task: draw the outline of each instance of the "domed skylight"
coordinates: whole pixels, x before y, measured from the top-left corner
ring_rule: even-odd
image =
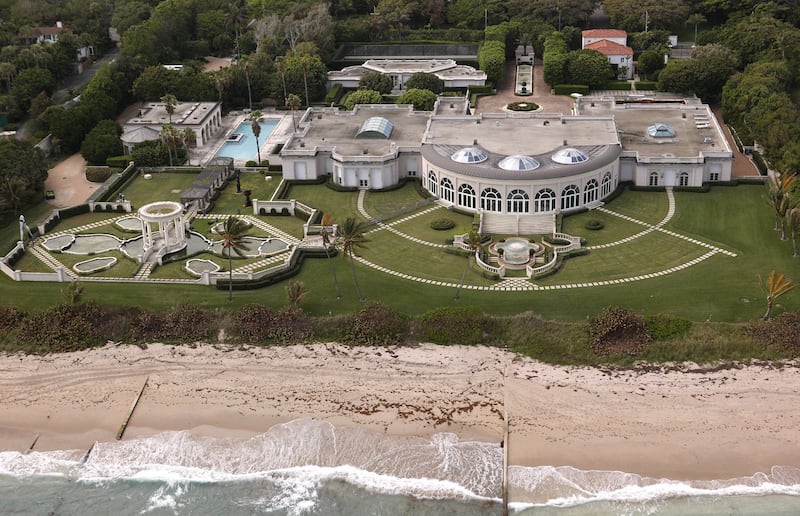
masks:
[[[470,163],[480,163],[487,160],[488,157],[484,151],[477,147],[471,147],[467,148],[463,148],[451,155],[451,159],[456,162],[469,164]]]
[[[517,171],[534,170],[540,166],[539,162],[530,156],[520,155],[513,155],[503,158],[499,163],[500,168],[511,171]]]
[[[673,127],[663,123],[655,123],[647,128],[648,134],[652,137],[674,137],[676,133]]]
[[[579,150],[572,148],[564,148],[552,155],[551,160],[560,164],[575,164],[587,161],[589,156]]]

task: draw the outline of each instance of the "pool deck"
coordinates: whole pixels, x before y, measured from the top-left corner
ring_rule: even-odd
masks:
[[[200,148],[190,149],[188,158],[191,165],[203,165],[209,162],[223,146],[229,137],[241,123],[247,121],[249,113],[242,111],[233,111],[223,116],[220,130],[210,139],[208,144]],[[269,160],[271,164],[281,164],[281,157],[274,151],[277,146],[286,142],[293,132],[293,126],[291,113],[279,112],[272,110],[262,110],[263,120],[274,119],[280,120],[272,132],[261,144],[261,158]],[[235,159],[234,167],[244,167],[247,160]]]

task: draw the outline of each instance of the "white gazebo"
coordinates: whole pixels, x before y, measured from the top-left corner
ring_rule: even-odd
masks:
[[[138,211],[142,226],[143,246],[142,259],[143,263],[156,261],[160,262],[166,254],[178,251],[186,247],[187,243],[183,217],[183,205],[179,203],[170,201],[159,201],[142,206]]]

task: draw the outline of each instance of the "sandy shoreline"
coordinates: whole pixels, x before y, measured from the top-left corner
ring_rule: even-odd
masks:
[[[725,479],[769,470],[774,465],[800,466],[800,368],[754,366],[710,372],[619,372],[600,369],[552,367],[493,348],[470,347],[354,348],[331,344],[269,348],[210,346],[178,347],[155,344],[143,350],[135,346],[108,346],[103,349],[42,357],[0,355],[0,450],[27,450],[38,434],[35,450],[88,449],[94,441],[112,441],[146,378],[150,379],[125,435],[126,440],[167,430],[188,430],[207,435],[245,437],[267,431],[271,426],[300,418],[314,418],[345,426],[361,426],[381,434],[427,436],[440,432],[454,432],[463,440],[501,442],[504,404],[510,419],[509,464],[529,466],[547,465],[621,471],[674,479]]]

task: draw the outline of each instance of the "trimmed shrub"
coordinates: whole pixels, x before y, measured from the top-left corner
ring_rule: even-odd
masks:
[[[584,224],[585,229],[595,231],[600,230],[604,228],[604,222],[601,221],[596,219],[590,219]]]
[[[617,354],[636,355],[642,352],[646,343],[650,342],[652,338],[648,331],[643,317],[629,310],[619,307],[607,308],[596,317],[592,318],[589,323],[590,345],[596,354],[603,356]]]
[[[127,167],[130,161],[134,161],[132,157],[128,155],[122,155],[120,156],[116,156],[110,157],[106,159],[106,166],[113,168],[118,168],[123,169]]]
[[[635,84],[637,90],[657,90],[657,82],[653,81],[637,81]]]
[[[603,85],[604,89],[623,91],[627,91],[631,90],[631,84],[626,81],[609,81]]]
[[[58,213],[59,213],[59,218],[63,219],[74,216],[90,212],[90,208],[88,204],[82,204],[60,209]]]
[[[450,344],[471,345],[480,344],[491,320],[477,307],[443,307],[422,314],[417,321],[417,333],[420,340],[446,345]]]
[[[514,102],[507,105],[507,108],[512,111],[533,111],[538,109],[539,105],[533,102]]]
[[[430,227],[435,230],[448,230],[454,228],[456,224],[452,219],[443,218],[435,220],[430,223]]]
[[[504,42],[491,40],[493,41],[486,41],[479,51],[478,58],[479,64],[479,68],[487,74],[487,80],[493,83],[497,84],[503,79],[503,75],[505,63],[505,46]]]
[[[248,160],[247,162],[246,160],[245,166],[249,168],[258,166],[257,162],[254,160]]]
[[[402,343],[408,331],[408,324],[405,317],[394,310],[380,303],[372,303],[352,316],[351,324],[347,328],[343,338],[344,343],[355,345],[377,345],[381,346],[394,345]]]
[[[572,93],[579,93],[585,95],[589,93],[589,85],[562,84],[554,85],[554,93],[557,95],[568,95]]]
[[[668,340],[685,335],[688,333],[692,326],[691,321],[681,318],[666,314],[659,314],[645,317],[645,323],[647,331],[654,340]]]
[[[85,167],[85,176],[87,181],[91,182],[100,183],[104,183],[115,171],[107,167]]]

